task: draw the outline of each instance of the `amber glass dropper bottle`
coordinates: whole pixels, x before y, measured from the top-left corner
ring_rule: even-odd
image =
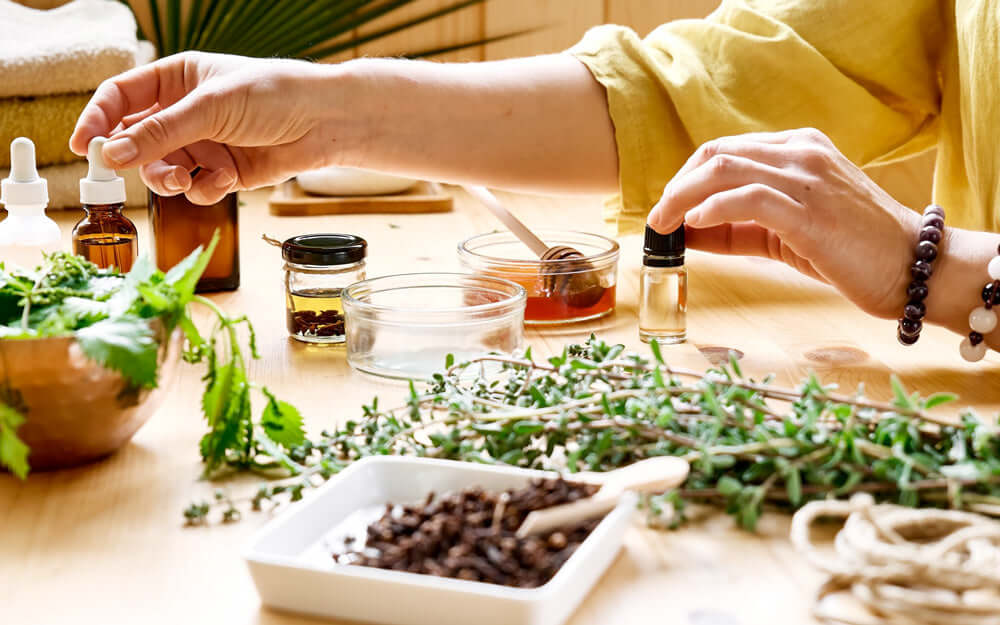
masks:
[[[75,226],[72,236],[74,253],[102,267],[116,267],[124,273],[130,270],[138,254],[138,236],[134,224],[122,214],[125,200],[125,182],[113,169],[109,168],[103,158],[102,149],[107,138],[95,137],[88,146],[89,169],[87,177],[80,180],[80,194],[82,206],[87,215]]]

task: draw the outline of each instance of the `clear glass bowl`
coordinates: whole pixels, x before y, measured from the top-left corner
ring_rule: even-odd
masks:
[[[534,325],[546,325],[570,323],[594,319],[610,314],[615,308],[619,246],[616,241],[599,235],[575,231],[537,230],[538,236],[550,246],[567,246],[579,251],[584,257],[547,261],[542,261],[510,232],[500,232],[478,235],[461,242],[458,247],[458,254],[462,267],[478,275],[500,277],[522,285],[527,294],[525,322]]]
[[[444,368],[446,355],[453,354],[457,363],[490,352],[510,353],[522,347],[526,292],[520,285],[495,277],[456,273],[415,273],[379,277],[358,282],[343,290],[342,299],[346,320],[347,359],[351,366],[361,371],[383,377],[425,379]]]

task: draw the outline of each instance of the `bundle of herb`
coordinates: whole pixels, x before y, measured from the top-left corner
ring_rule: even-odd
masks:
[[[47,257],[44,266],[32,272],[0,266],[0,340],[22,340],[73,335],[86,357],[119,374],[134,388],[154,388],[157,384],[159,343],[179,326],[185,333],[185,361],[207,363],[206,386],[203,405],[210,429],[200,445],[208,474],[225,464],[243,467],[247,449],[265,449],[275,458],[284,459],[284,450],[305,442],[299,413],[261,387],[267,403],[259,419],[252,416],[245,360],[239,345],[236,327],[241,324],[250,325],[246,317],[230,318],[211,301],[194,294],[195,285],[207,265],[217,242],[217,236],[206,250],[198,249],[164,275],[146,258],[139,259],[128,274],[99,268],[79,257],[60,252]],[[29,471],[30,450],[17,436],[17,428],[32,415],[0,401],[0,463],[22,479]],[[216,321],[207,339],[202,336],[188,312],[192,302],[210,307]],[[250,353],[256,357],[252,331],[250,327]],[[165,332],[154,331],[159,324]]]
[[[890,405],[866,400],[861,392],[845,397],[811,376],[793,391],[743,377],[737,362],[702,373],[669,368],[654,342],[650,360],[592,337],[586,344],[567,346],[561,355],[538,364],[529,351],[520,358],[488,356],[458,365],[450,361],[424,394],[411,385],[409,400],[387,411],[374,400],[358,418],[301,445],[288,454],[296,467],[284,481],[262,485],[250,502],[255,509],[284,492],[301,499],[303,489],[318,483],[353,461],[369,455],[402,454],[560,470],[609,470],[650,456],[671,455],[686,458],[693,467],[681,489],[647,501],[651,508],[682,520],[685,501],[709,502],[723,506],[747,529],[753,529],[766,502],[792,510],[813,499],[863,492],[907,505],[949,506],[994,513],[1000,511],[1000,443],[996,427],[967,412],[956,422],[935,419],[927,410],[954,399],[953,395],[910,396],[894,378],[895,399]],[[223,507],[226,519],[238,518],[237,501],[219,492],[217,501],[194,504],[184,513],[190,523],[204,522],[213,507]]]

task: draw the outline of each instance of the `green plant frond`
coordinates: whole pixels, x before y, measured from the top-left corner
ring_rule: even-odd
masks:
[[[315,50],[308,50],[308,58],[323,58],[366,43],[377,40],[396,33],[459,11],[474,5],[480,4],[485,0],[464,0],[436,10],[425,13],[415,17],[368,34],[358,36],[347,41]],[[467,43],[466,47],[482,44],[483,39]],[[396,0],[403,3],[405,0]]]
[[[236,47],[241,46],[245,48],[251,46],[264,50],[275,51],[281,47],[287,46],[289,42],[300,41],[315,42],[315,32],[319,31],[329,36],[319,42],[350,32],[351,28],[340,28],[340,22],[354,12],[379,0],[340,0],[336,2],[318,2],[314,0],[306,2],[302,9],[293,13],[284,12],[280,15],[273,18],[272,23],[268,25],[269,30],[260,31],[258,23],[258,38],[255,42],[236,33],[235,38],[240,41],[231,41],[232,37],[227,35],[227,42]]]
[[[379,20],[412,5],[416,0],[217,0],[147,0],[150,15],[149,32],[139,29],[139,35],[155,44],[160,57],[187,50],[196,50],[261,57],[325,58],[488,1],[484,0],[457,0],[449,4],[362,34]],[[534,30],[524,30],[491,37],[484,37],[454,44],[407,52],[399,56],[410,58],[426,57],[465,49],[522,35]],[[120,0],[131,6],[141,0]]]

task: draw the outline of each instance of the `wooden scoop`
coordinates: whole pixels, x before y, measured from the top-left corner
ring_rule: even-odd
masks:
[[[544,289],[546,295],[558,294],[565,299],[570,306],[577,308],[586,308],[596,305],[606,290],[601,284],[599,275],[591,263],[586,260],[583,254],[574,248],[567,246],[549,246],[530,230],[507,209],[500,202],[489,190],[481,186],[464,186],[465,190],[485,206],[523,243],[543,261],[542,268],[544,275]]]
[[[661,493],[682,484],[690,471],[688,462],[679,457],[662,456],[647,459],[603,474],[602,487],[593,496],[570,503],[551,507],[529,513],[515,534],[521,538],[550,531],[605,514],[616,506],[621,495],[627,491]]]

